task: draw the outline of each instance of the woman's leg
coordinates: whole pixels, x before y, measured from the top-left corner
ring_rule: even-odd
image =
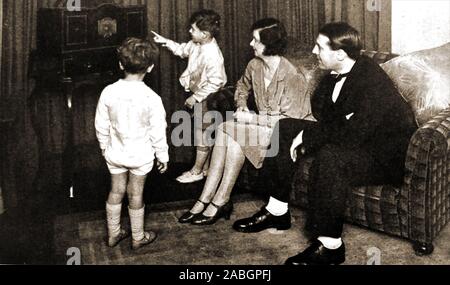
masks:
[[[213,149],[211,156],[208,176],[204,186],[203,191],[199,199],[196,203],[190,211],[192,214],[197,214],[203,211],[205,206],[203,203],[207,204],[210,203],[220,182],[221,181],[225,165],[225,159],[227,151],[227,146],[225,142],[226,134],[219,127],[216,132],[216,143]]]
[[[229,136],[225,134],[227,148],[224,167],[222,180],[218,189],[216,192],[212,201],[215,205],[220,206],[224,205],[229,201],[233,188],[245,161],[245,156],[239,144]],[[217,208],[213,206],[209,206],[203,214],[206,216],[213,216],[216,214]]]
[[[209,168],[210,167],[211,155],[212,151],[210,151],[209,155],[203,166],[203,170],[202,171],[205,177],[208,176]]]

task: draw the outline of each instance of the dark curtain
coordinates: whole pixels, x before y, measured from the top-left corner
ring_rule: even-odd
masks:
[[[229,85],[234,85],[242,74],[248,62],[252,57],[252,51],[249,45],[251,38],[251,25],[258,19],[269,16],[281,19],[286,25],[289,35],[307,46],[312,48],[318,28],[324,21],[324,1],[300,0],[296,1],[280,0],[276,1],[256,0],[162,0],[147,2],[149,10],[149,30],[154,30],[164,36],[179,42],[189,41],[188,28],[188,23],[190,15],[199,8],[213,9],[220,14],[222,19],[221,32],[218,41],[224,55]],[[177,110],[183,109],[184,102],[183,91],[178,83],[178,78],[187,63],[175,57],[168,51],[162,50],[161,59],[158,68],[158,88],[163,99],[167,110],[170,115]],[[172,161],[185,162],[191,160],[193,155],[193,148],[183,147],[170,149]]]
[[[387,0],[324,0],[325,6],[325,22],[345,21],[360,31],[365,50],[375,50],[389,52],[391,51],[391,1]]]
[[[278,18],[285,23],[290,37],[302,44],[308,49],[312,49],[318,29],[327,21],[346,20],[362,30],[367,48],[376,49],[388,45],[378,39],[386,37],[383,33],[389,29],[381,29],[380,13],[367,12],[363,8],[363,0],[342,1],[314,0],[149,0],[128,0],[94,1],[82,1],[83,6],[95,6],[101,3],[111,2],[123,5],[147,5],[149,31],[153,30],[169,38],[179,42],[188,41],[188,20],[192,12],[200,8],[215,9],[222,17],[221,35],[218,40],[224,54],[229,81],[229,85],[233,85],[241,75],[252,54],[249,45],[251,38],[250,27],[255,20],[269,16]],[[37,10],[42,7],[63,7],[67,1],[61,0],[3,0],[3,19],[1,61],[1,70],[0,119],[14,119],[14,125],[8,133],[7,156],[0,158],[6,166],[2,174],[4,200],[8,207],[13,207],[30,195],[38,168],[39,154],[39,142],[46,145],[46,149],[56,154],[62,153],[65,146],[64,121],[59,119],[62,104],[55,99],[48,99],[47,103],[39,106],[37,112],[41,112],[41,124],[46,126],[44,130],[40,130],[40,138],[35,134],[28,110],[29,99],[34,86],[28,75],[28,64],[30,52],[36,47],[36,30]],[[150,80],[153,89],[161,95],[170,121],[172,113],[183,108],[183,92],[178,82],[178,78],[185,67],[187,63],[161,48],[160,61]],[[171,162],[191,162],[193,148],[171,148]],[[88,141],[95,144],[95,137],[82,138],[84,144]],[[59,166],[55,166],[55,177],[59,177]],[[93,106],[81,106],[86,109],[91,110]],[[91,100],[86,100],[87,104],[92,104]]]
[[[1,158],[1,163],[5,165],[2,175],[3,193],[6,208],[14,207],[25,197],[27,190],[31,188],[33,177],[37,170],[38,153],[37,144],[37,139],[33,131],[29,114],[26,107],[32,84],[28,77],[28,55],[35,45],[36,35],[36,14],[38,7],[37,1],[20,0],[16,1],[10,0],[3,0],[3,17],[1,67],[0,119],[5,121],[14,120],[13,125],[1,134],[6,142],[3,146],[6,156]]]
[[[34,106],[41,115],[39,122],[33,122],[30,112],[30,98],[35,84],[29,75],[29,60],[30,54],[36,47],[37,12],[39,8],[64,7],[68,1],[60,0],[2,0],[2,31],[1,66],[0,121],[14,121],[8,129],[2,127],[2,133],[4,144],[1,160],[2,170],[0,179],[3,191],[3,199],[7,208],[13,208],[30,196],[33,191],[35,177],[38,172],[40,151],[39,144],[46,144],[45,151],[57,155],[61,155],[65,146],[65,121],[61,119],[64,104],[59,103],[57,98],[49,97],[45,104]],[[95,5],[107,2],[114,2],[125,5],[145,4],[146,1],[133,0],[123,1],[94,1],[82,1],[82,5]],[[48,181],[57,185],[61,177],[61,165],[51,165],[54,175],[47,177]],[[40,137],[36,136],[33,126],[37,124],[45,127],[40,129]]]

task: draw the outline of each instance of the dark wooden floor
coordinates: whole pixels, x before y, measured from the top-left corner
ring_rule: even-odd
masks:
[[[53,254],[54,220],[56,216],[102,210],[109,190],[109,176],[107,172],[87,172],[79,171],[75,180],[73,198],[71,198],[68,189],[56,189],[34,193],[16,209],[10,209],[4,214],[0,216],[0,264],[55,264],[55,258]],[[188,169],[189,165],[179,164],[172,165],[167,174],[163,175],[153,172],[149,176],[146,183],[144,198],[146,204],[156,208],[174,204],[169,202],[179,201],[178,206],[182,205],[186,207],[201,194],[204,181],[191,184],[179,184],[174,180],[180,173]],[[233,195],[239,195],[249,191],[236,187]]]

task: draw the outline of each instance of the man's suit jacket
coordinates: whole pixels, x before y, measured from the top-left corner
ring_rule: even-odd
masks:
[[[350,150],[368,152],[374,159],[375,163],[379,163],[386,171],[386,183],[398,184],[402,182],[404,171],[404,163],[407,149],[411,136],[418,127],[411,108],[399,93],[388,76],[379,65],[367,57],[361,56],[357,61],[347,77],[336,102],[332,102],[332,95],[335,85],[333,75],[329,74],[323,78],[311,100],[312,112],[318,123],[305,129],[303,136],[303,143],[307,153],[315,152],[328,143]]]

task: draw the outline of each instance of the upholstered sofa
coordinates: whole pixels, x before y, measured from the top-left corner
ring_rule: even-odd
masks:
[[[349,196],[346,216],[347,222],[411,240],[417,255],[431,254],[433,250],[433,241],[450,219],[450,43],[443,46],[402,56],[385,53],[364,51],[364,54],[374,58],[388,74],[396,85],[400,93],[413,108],[420,127],[411,139],[407,154],[404,182],[399,188],[388,185],[376,185],[353,188]],[[323,73],[317,67],[316,57],[310,53],[293,48],[287,56],[307,77],[309,86],[308,90],[312,93]],[[294,206],[307,207],[307,185],[312,158],[310,158],[304,166],[296,170],[292,185],[291,202]]]

